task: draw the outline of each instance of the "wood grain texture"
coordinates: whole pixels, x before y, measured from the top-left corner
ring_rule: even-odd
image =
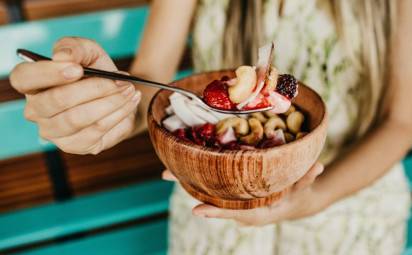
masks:
[[[90,12],[106,10],[117,8],[133,7],[145,5],[150,1],[146,0],[118,0],[114,1],[110,0],[23,0],[23,9],[25,16],[28,20],[34,20],[57,17],[63,16],[80,14]]]
[[[2,25],[8,23],[9,19],[7,10],[6,6],[4,2],[0,2],[0,25]]]
[[[299,94],[294,102],[302,111],[306,115],[307,123],[310,133],[304,137],[288,144],[272,148],[249,151],[241,150],[235,151],[211,149],[188,142],[181,141],[161,127],[161,121],[166,116],[165,109],[169,104],[168,98],[171,92],[161,91],[152,99],[148,117],[149,132],[157,154],[166,166],[172,171],[189,193],[201,201],[212,204],[219,207],[231,209],[249,209],[270,204],[287,192],[288,188],[305,174],[318,158],[326,138],[327,118],[325,106],[322,100],[315,92],[304,85],[300,83]],[[194,75],[171,84],[182,87],[200,94],[208,83],[225,75],[234,76],[233,71],[218,71]]]
[[[16,158],[14,158],[0,161],[0,212],[3,212],[28,207],[53,201],[53,193],[43,155],[41,154],[34,154]]]
[[[156,155],[147,132],[145,133],[122,142],[114,147],[95,156],[91,155],[87,155],[83,156],[64,153],[62,154],[68,170],[68,176],[69,182],[75,195],[85,194],[89,193],[122,186],[133,183],[140,182],[152,179],[159,178],[162,170],[165,168]]]

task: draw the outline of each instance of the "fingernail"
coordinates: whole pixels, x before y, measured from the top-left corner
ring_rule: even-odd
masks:
[[[63,76],[67,79],[72,79],[80,77],[82,74],[82,68],[79,66],[71,65],[67,67],[63,70]]]
[[[59,61],[59,60],[63,61],[69,59],[66,57],[70,57],[72,54],[72,49],[68,48],[60,48],[62,49],[58,49],[53,55],[53,60],[55,60]]]
[[[128,87],[123,91],[122,90],[122,94],[123,96],[127,96],[129,95],[134,91],[134,87],[131,85]]]
[[[138,102],[140,100],[141,96],[141,95],[140,91],[136,91],[136,92],[132,99],[133,102]]]
[[[131,85],[131,83],[126,81],[116,80],[115,82],[117,86],[121,86],[119,87],[124,86]]]
[[[68,48],[62,48],[57,51],[60,52],[64,53],[68,55],[71,55],[72,53],[72,49]]]

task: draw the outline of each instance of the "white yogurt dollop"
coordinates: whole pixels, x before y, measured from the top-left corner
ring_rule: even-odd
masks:
[[[170,106],[166,108],[166,112],[169,116],[163,122],[164,127],[171,132],[173,132],[181,128],[196,126],[201,125],[208,123],[215,124],[219,121],[226,118],[235,116],[231,114],[225,114],[219,113],[205,109],[200,105],[193,101],[187,97],[178,93],[173,93],[169,98]]]

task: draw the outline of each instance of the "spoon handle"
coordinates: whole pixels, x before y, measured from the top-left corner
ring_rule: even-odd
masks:
[[[180,93],[190,97],[191,99],[194,96],[192,92],[179,88],[164,84],[153,81],[143,79],[138,77],[112,72],[96,69],[85,67],[83,67],[84,75],[105,78],[115,80],[120,80],[127,81],[144,85],[172,91]],[[28,50],[22,49],[17,49],[17,55],[24,60],[30,62],[42,61],[46,60],[50,61],[51,59],[42,55],[33,52]]]

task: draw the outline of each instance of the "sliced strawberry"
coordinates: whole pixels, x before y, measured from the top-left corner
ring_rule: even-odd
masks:
[[[259,109],[262,108],[270,107],[271,105],[270,101],[268,101],[268,99],[261,94],[259,94],[255,99],[243,108],[245,110]]]
[[[207,86],[203,93],[203,98],[206,103],[207,104],[212,107],[220,109],[228,110],[236,108],[235,107],[235,106],[231,101],[229,97],[228,90],[228,86],[223,82],[219,80],[215,80]]]

